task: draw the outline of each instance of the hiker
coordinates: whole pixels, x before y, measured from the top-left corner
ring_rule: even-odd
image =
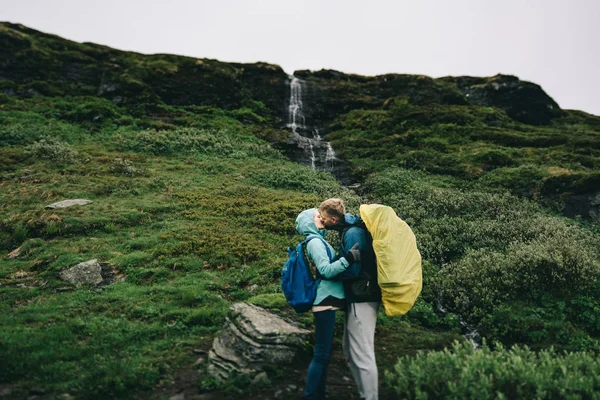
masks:
[[[352,374],[358,388],[361,399],[372,400],[378,398],[378,374],[375,356],[374,340],[378,309],[381,302],[381,292],[377,279],[377,267],[372,242],[372,238],[366,229],[360,215],[346,214],[343,200],[332,198],[321,203],[319,207],[319,220],[316,225],[321,229],[334,230],[341,232],[341,247],[339,253],[339,257],[345,257],[353,244],[358,243],[361,254],[360,262],[354,262],[341,274],[334,278],[343,282],[346,298],[348,305],[344,323],[343,349]]]
[[[317,209],[313,208],[301,212],[296,220],[296,229],[302,236],[319,235],[323,240],[312,240],[306,244],[307,257],[322,277],[317,287],[316,297],[312,309],[315,319],[315,347],[313,357],[308,369],[305,390],[305,399],[325,399],[327,370],[330,359],[332,343],[334,334],[335,318],[336,310],[345,310],[345,301],[343,284],[339,281],[329,280],[345,270],[350,265],[360,259],[360,252],[355,248],[350,250],[344,257],[332,262],[329,258],[326,245],[331,253],[335,254],[334,249],[324,240],[326,232],[317,228],[316,222],[320,222]]]

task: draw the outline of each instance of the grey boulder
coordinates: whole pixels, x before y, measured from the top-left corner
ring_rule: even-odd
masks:
[[[88,285],[99,285],[103,280],[101,273],[102,269],[100,264],[96,258],[88,261],[80,263],[66,270],[60,272],[60,277],[61,279],[77,286]]]
[[[311,335],[311,331],[300,328],[280,317],[262,308],[246,303],[236,303],[231,308],[224,327],[213,341],[213,346],[208,355],[208,373],[218,380],[224,381],[236,374],[243,374],[254,377],[261,373],[268,366],[277,366],[291,363],[299,351],[305,348]]]

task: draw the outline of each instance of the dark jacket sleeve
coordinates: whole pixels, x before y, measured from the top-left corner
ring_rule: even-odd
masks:
[[[342,241],[342,245],[340,249],[339,256],[344,258],[347,254],[347,251],[357,243],[359,244],[359,250],[361,250],[361,259],[367,250],[367,239],[365,231],[358,227],[354,226],[346,230],[343,234]],[[357,279],[361,277],[361,262],[355,262],[348,266],[346,270],[335,277],[334,280],[342,280]]]

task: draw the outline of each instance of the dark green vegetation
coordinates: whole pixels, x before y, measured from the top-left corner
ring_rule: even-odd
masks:
[[[323,127],[338,154],[348,161],[356,180],[362,182],[361,197],[340,186],[332,176],[289,163],[275,148],[287,135],[281,128],[287,96],[286,75],[279,67],[263,64],[244,65],[166,55],[143,56],[91,44],[78,44],[12,24],[0,24],[0,215],[0,384],[16,384],[25,390],[39,386],[53,395],[68,392],[83,398],[146,398],[152,388],[168,386],[177,370],[194,364],[193,348],[207,349],[223,322],[230,303],[247,300],[311,326],[310,315],[293,316],[279,291],[279,274],[288,246],[298,242],[293,223],[297,213],[331,196],[343,197],[354,213],[361,202],[380,202],[392,206],[414,229],[424,260],[424,289],[421,297],[406,318],[380,318],[376,334],[381,370],[390,370],[388,382],[402,396],[477,398],[469,389],[511,398],[579,398],[598,390],[596,361],[582,364],[600,352],[600,227],[600,118],[562,109],[537,86],[508,77],[435,79],[395,74],[369,78],[326,71],[298,74],[310,84],[313,120]],[[110,266],[113,284],[96,288],[73,288],[58,279],[59,270],[95,258]],[[491,346],[477,353],[460,346],[445,351],[464,329],[476,329]],[[93,204],[58,210],[43,209],[46,204],[69,198],[89,198]],[[496,343],[526,345],[540,354],[521,349],[508,350]],[[200,373],[197,385],[207,388],[213,384]],[[480,372],[495,379],[478,380]],[[20,247],[16,259],[7,255]],[[575,387],[579,374],[585,378]]]
[[[488,400],[492,399],[578,399],[597,398],[600,385],[600,364],[596,354],[587,352],[562,354],[550,348],[536,353],[525,347],[515,346],[508,350],[500,346],[493,350],[486,346],[476,351],[468,344],[455,343],[453,347],[440,352],[432,352],[414,357],[403,357],[392,371],[386,373],[386,380],[403,399],[434,399],[443,398]]]

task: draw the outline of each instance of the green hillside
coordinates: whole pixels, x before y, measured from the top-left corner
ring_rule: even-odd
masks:
[[[280,292],[279,279],[287,247],[298,242],[293,223],[298,213],[329,197],[343,197],[352,213],[361,203],[380,202],[391,206],[413,227],[424,261],[424,289],[415,307],[404,317],[387,318],[380,310],[376,340],[384,396],[410,398],[533,398],[594,398],[600,390],[598,359],[600,340],[600,117],[561,108],[539,86],[503,75],[489,78],[451,77],[438,79],[408,75],[357,76],[331,71],[297,71],[310,87],[310,118],[349,166],[354,181],[360,184],[357,193],[341,185],[334,176],[292,163],[280,151],[289,133],[284,127],[289,94],[288,77],[280,67],[263,63],[238,64],[170,55],[143,55],[86,43],[75,43],[15,24],[0,23],[0,360],[0,388],[16,399],[38,393],[51,399],[66,393],[81,399],[132,398],[168,398],[183,371],[195,371],[191,382],[198,393],[215,389],[224,396],[260,398],[289,383],[286,369],[270,374],[271,387],[251,387],[242,379],[219,385],[194,365],[197,350],[208,350],[232,303],[246,300],[312,328],[312,315],[295,315]],[[103,263],[103,282],[100,286],[76,288],[58,277],[61,270],[93,258]],[[94,201],[89,205],[58,209],[44,208],[51,203],[77,197]],[[480,353],[463,344],[464,334],[475,332],[477,341],[486,343]],[[464,383],[477,381],[477,393],[467,385],[448,385],[458,375]],[[357,398],[353,390],[340,389],[332,398]]]

